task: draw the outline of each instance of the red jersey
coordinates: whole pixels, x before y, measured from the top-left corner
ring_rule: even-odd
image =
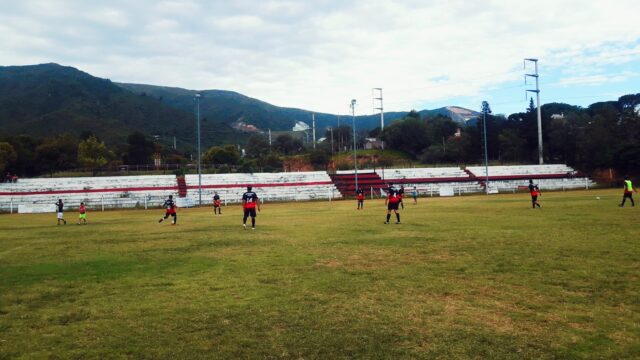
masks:
[[[86,213],[86,209],[85,205],[80,205],[79,209],[79,213],[81,214],[85,214]]]

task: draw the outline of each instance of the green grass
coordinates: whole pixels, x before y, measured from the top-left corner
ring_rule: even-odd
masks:
[[[306,359],[375,358],[456,358],[495,359],[640,358],[640,208],[618,208],[619,190],[594,190],[542,195],[542,210],[530,210],[527,194],[423,199],[415,206],[408,200],[400,225],[383,225],[385,210],[381,200],[366,201],[364,211],[356,211],[353,201],[265,204],[256,231],[242,231],[238,207],[223,207],[223,216],[214,218],[211,209],[179,209],[179,225],[156,224],[162,210],[89,212],[89,226],[72,225],[75,214],[68,213],[69,226],[55,226],[55,215],[0,215],[0,358],[185,358],[302,358]]]

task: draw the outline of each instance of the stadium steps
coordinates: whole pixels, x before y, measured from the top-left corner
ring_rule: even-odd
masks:
[[[472,171],[465,167],[463,170],[467,175],[468,173],[469,178],[475,180],[473,181],[477,181],[480,186],[484,189],[486,189],[486,180],[484,180],[480,178],[477,177]]]
[[[339,190],[343,197],[350,197],[355,196],[356,187],[355,182],[355,173],[350,173],[346,174],[334,174],[330,175],[331,179],[338,190]],[[381,177],[376,172],[358,172],[358,186],[366,191],[372,188],[376,189],[386,187]]]
[[[187,195],[188,190],[185,178],[184,176],[178,176],[176,179],[178,187],[178,194],[180,198],[185,198]]]

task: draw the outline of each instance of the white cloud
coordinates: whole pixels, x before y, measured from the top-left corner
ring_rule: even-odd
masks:
[[[268,0],[259,2],[246,0],[219,2],[195,1],[113,1],[106,8],[101,1],[27,1],[4,4],[0,19],[0,63],[4,65],[54,61],[73,66],[116,81],[137,82],[202,89],[213,88],[234,90],[278,105],[299,107],[328,112],[346,112],[350,98],[359,99],[359,113],[371,113],[371,87],[383,87],[388,110],[399,110],[464,96],[476,98],[488,89],[522,78],[522,58],[532,56],[540,58],[541,74],[560,73],[562,86],[577,86],[609,83],[625,75],[621,70],[610,72],[616,67],[640,62],[640,31],[636,19],[640,6],[639,1],[591,2],[572,0],[540,0],[536,4],[499,0],[470,2],[462,0],[414,1],[406,0],[366,2],[325,0],[310,2]]]

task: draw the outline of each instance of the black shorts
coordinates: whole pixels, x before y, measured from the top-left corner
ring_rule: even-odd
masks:
[[[244,216],[247,217],[249,216],[253,218],[256,217],[256,210],[255,208],[251,208],[249,209],[244,209]]]
[[[398,210],[399,206],[399,202],[394,202],[396,203],[389,202],[388,205],[388,210]]]
[[[629,192],[625,192],[623,196],[623,198],[627,198],[632,199],[633,197],[633,193]]]
[[[531,200],[532,202],[536,202],[538,198],[538,196],[531,196]]]

